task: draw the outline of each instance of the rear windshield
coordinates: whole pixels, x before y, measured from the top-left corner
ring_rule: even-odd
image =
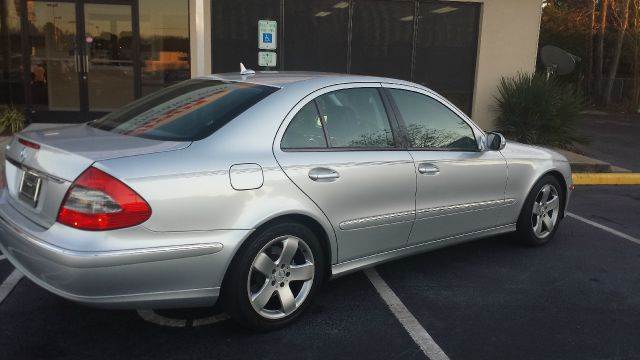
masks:
[[[194,141],[202,139],[213,133],[255,104],[278,89],[274,87],[245,83],[229,82],[201,79],[194,79],[179,83],[139,99],[101,118],[89,123],[93,127],[121,134],[159,140],[180,141]]]

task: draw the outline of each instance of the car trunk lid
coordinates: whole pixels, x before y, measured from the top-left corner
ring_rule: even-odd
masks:
[[[6,150],[6,177],[10,203],[21,213],[42,226],[48,227],[56,221],[58,212],[67,190],[73,181],[85,170],[95,162],[103,160],[166,151],[178,150],[187,147],[191,142],[161,141],[119,134],[94,128],[85,124],[58,127],[41,130],[22,132],[12,139]]]

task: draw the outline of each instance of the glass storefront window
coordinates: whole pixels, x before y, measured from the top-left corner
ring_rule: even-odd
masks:
[[[284,65],[286,69],[300,71],[307,70],[311,71],[318,70],[343,73],[347,72],[348,32],[349,12],[348,3],[331,0],[313,0],[309,1],[284,1],[284,39],[286,39],[286,49],[284,53]],[[322,31],[309,31],[309,29],[322,29]]]
[[[258,69],[258,20],[277,20],[280,33],[280,0],[213,0],[212,6],[213,58],[213,71],[217,73],[224,72],[238,72],[241,61],[247,68]],[[278,42],[278,55],[282,50],[282,43]]]
[[[359,1],[354,4],[353,15],[351,73],[355,74],[374,75],[410,80],[411,76],[411,61],[412,51],[414,10],[415,6],[413,2],[407,2],[378,0]]]
[[[477,44],[478,21],[480,8],[478,4],[460,3],[419,3],[419,18],[415,58],[414,81],[436,90],[468,114],[471,114],[471,104],[475,79],[475,67]]]
[[[275,69],[293,71],[319,71],[383,76],[408,80],[423,84],[441,93],[470,115],[475,81],[475,66],[481,4],[471,2],[419,0],[249,0],[212,0],[213,73],[238,71],[238,63],[243,62],[247,67],[257,69],[257,21],[261,19],[278,20],[278,64]]]
[[[21,46],[19,2],[12,0],[0,0],[0,70],[0,104],[7,104],[16,105],[24,103],[23,72]]]
[[[132,16],[131,4],[91,4],[84,5],[85,35],[85,46],[87,54],[87,81],[89,110],[95,112],[108,112],[128,103],[134,99],[134,80]]]
[[[82,121],[100,116],[141,96],[190,78],[189,0],[160,1],[156,0],[92,0],[80,1],[58,0],[0,0],[0,103],[24,104],[30,121],[39,122],[62,121],[67,122]]]
[[[27,1],[29,29],[30,80],[29,87],[30,101],[33,108],[60,111],[77,111],[79,107],[79,97],[77,63],[75,55],[77,51],[76,42],[76,19],[75,4],[62,2],[51,2]]]
[[[170,84],[190,78],[190,60],[189,25],[188,0],[159,1],[155,0],[139,0],[140,26],[140,54],[142,71],[141,92],[145,95],[160,89]]]

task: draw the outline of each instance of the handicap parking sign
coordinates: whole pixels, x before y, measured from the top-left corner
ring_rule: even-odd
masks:
[[[263,50],[275,50],[277,47],[277,22],[270,20],[258,20],[258,49]]]

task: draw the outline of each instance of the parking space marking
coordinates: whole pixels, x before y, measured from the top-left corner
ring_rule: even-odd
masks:
[[[22,279],[23,275],[20,271],[14,270],[0,286],[0,305],[19,282]]]
[[[611,228],[593,221],[570,212],[566,212],[566,215],[573,218],[586,223],[593,226],[625,239],[633,242],[640,245],[640,239],[636,238],[632,236]]]
[[[364,271],[364,272],[378,293],[414,341],[428,358],[432,360],[449,360],[449,358],[444,352],[403,303],[384,280],[380,276],[375,268],[371,268]]]

